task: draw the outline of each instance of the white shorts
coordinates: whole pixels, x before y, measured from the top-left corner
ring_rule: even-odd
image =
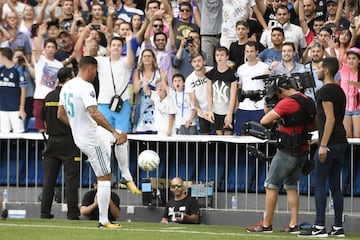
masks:
[[[0,111],[0,120],[1,118],[0,125],[0,132],[3,133],[8,133],[12,131],[14,133],[20,133],[24,132],[24,125],[23,120],[19,118],[19,111]]]
[[[98,137],[98,146],[84,147],[80,147],[80,149],[83,153],[87,155],[88,159],[89,162],[96,176],[99,177],[111,174],[110,159],[110,153],[108,149],[108,147],[109,143],[104,142],[102,137]]]

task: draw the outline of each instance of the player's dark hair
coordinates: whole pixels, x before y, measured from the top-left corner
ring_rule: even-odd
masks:
[[[229,51],[226,47],[222,46],[217,47],[215,48],[215,52],[225,52],[228,57],[229,55]]]
[[[97,65],[97,61],[94,57],[90,56],[85,56],[81,58],[79,64],[79,69],[83,69],[87,67],[89,65]]]
[[[13,57],[13,50],[12,52],[11,48],[7,47],[3,48],[0,49],[1,55],[5,57],[6,58],[11,61]]]
[[[256,49],[258,52],[259,48],[256,42],[254,41],[248,41],[246,44],[246,46],[253,47],[255,47],[255,51]]]
[[[284,37],[284,32],[283,28],[279,27],[273,27],[271,31],[272,32],[277,31],[280,32]]]
[[[156,32],[154,35],[154,39],[153,37],[154,41],[157,39],[157,36],[161,35],[165,36],[166,41],[167,39],[167,35],[163,32]]]
[[[323,68],[324,68],[328,69],[331,76],[334,77],[337,72],[338,72],[339,68],[339,66],[338,59],[334,57],[327,57],[322,59],[322,64]]]
[[[73,69],[68,67],[64,67],[60,69],[59,70],[57,74],[59,81],[60,85],[61,84],[65,83],[67,79],[70,79],[74,77],[73,74]]]
[[[296,50],[295,46],[293,42],[285,42],[284,44],[283,42],[283,47],[286,46],[291,46],[293,50],[293,51],[297,51]]]

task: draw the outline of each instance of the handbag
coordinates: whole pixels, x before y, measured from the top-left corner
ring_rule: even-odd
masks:
[[[113,87],[115,95],[112,97],[109,105],[109,109],[114,112],[120,112],[122,108],[123,104],[123,101],[121,97],[126,90],[128,86],[128,84],[126,84],[126,86],[123,91],[122,91],[120,95],[118,95],[116,94],[116,90],[114,78],[111,64],[111,60],[109,56],[110,67],[112,79]]]

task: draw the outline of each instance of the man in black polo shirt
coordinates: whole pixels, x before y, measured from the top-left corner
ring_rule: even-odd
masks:
[[[59,85],[45,97],[42,112],[42,118],[45,122],[46,132],[49,136],[43,154],[43,187],[41,207],[41,218],[50,219],[55,216],[51,214],[51,210],[54,194],[54,189],[59,170],[62,164],[64,165],[65,183],[65,193],[68,209],[67,218],[71,220],[78,220],[80,214],[78,206],[78,192],[79,180],[80,158],[80,151],[74,143],[70,128],[60,121],[57,117],[57,113],[60,91],[63,84],[74,77],[74,73],[71,68],[63,67],[58,72]]]

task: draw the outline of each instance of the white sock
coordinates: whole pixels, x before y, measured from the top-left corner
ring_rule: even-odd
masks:
[[[121,172],[121,176],[127,180],[128,181],[132,181],[133,179],[130,172],[129,168],[129,164],[128,145],[128,141],[120,145],[115,145],[114,149],[116,160],[117,158],[118,165]]]
[[[315,225],[316,228],[320,230],[324,229],[326,227],[323,226]]]
[[[110,200],[111,188],[111,182],[109,181],[99,181],[98,179],[97,194],[98,201],[99,215],[99,222],[104,225],[108,223],[109,221],[108,216],[108,212]]]

